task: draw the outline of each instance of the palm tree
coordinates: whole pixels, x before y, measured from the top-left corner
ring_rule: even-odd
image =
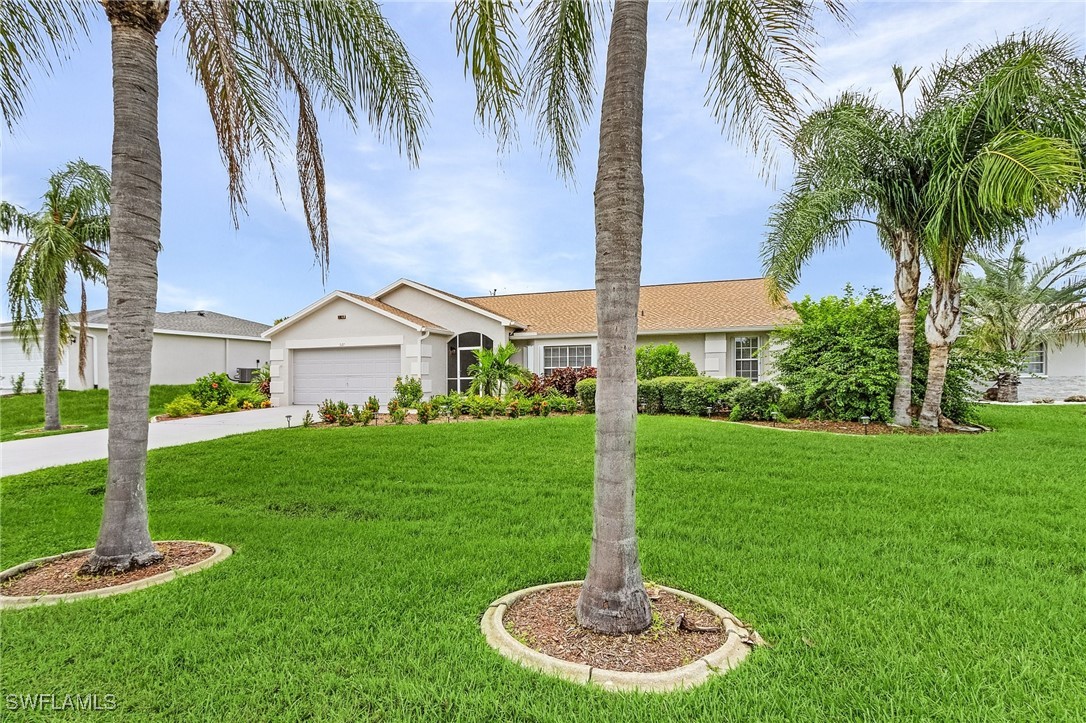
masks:
[[[228,177],[228,188],[235,219],[246,201],[246,175],[255,156],[274,168],[280,148],[293,138],[302,201],[311,241],[322,271],[328,264],[328,225],[323,157],[316,108],[342,111],[353,124],[364,115],[377,136],[392,139],[413,163],[417,162],[421,134],[427,122],[428,91],[400,38],[388,24],[375,0],[231,2],[188,0],[178,4],[182,24],[181,43],[196,81],[204,88]],[[169,16],[170,0],[102,0],[111,27],[114,109],[111,257],[108,290],[110,392],[109,407],[109,471],[102,524],[95,550],[83,568],[84,572],[121,571],[159,560],[148,530],[145,475],[152,330],[157,290],[157,258],[160,237],[162,168],[158,134],[157,36]],[[18,47],[16,72],[0,74],[0,94],[25,95],[28,66],[48,64],[87,25],[87,3],[27,0],[24,9],[12,8],[20,3],[0,3],[0,40]],[[6,100],[2,108],[9,125],[17,119],[21,105]],[[291,134],[287,108],[296,110],[296,130]]]
[[[60,430],[58,366],[61,352],[61,340],[69,337],[66,295],[69,272],[79,277],[81,288],[81,305],[79,317],[79,375],[83,376],[86,357],[86,283],[106,279],[106,256],[109,239],[109,174],[99,167],[78,159],[51,175],[41,209],[33,213],[7,202],[0,202],[0,230],[6,233],[16,233],[28,239],[25,243],[14,242],[19,248],[9,276],[7,289],[13,329],[27,353],[36,344],[43,351],[44,430]]]
[[[1032,350],[1042,347],[1059,348],[1069,340],[1071,334],[1086,331],[1086,250],[1066,250],[1054,257],[1031,264],[1023,252],[1024,239],[1019,238],[1001,258],[990,259],[978,254],[971,255],[968,259],[978,266],[982,275],[977,277],[967,273],[962,276],[964,326],[968,327],[971,342],[983,350],[1004,355],[1007,361],[997,378],[998,401],[1016,402],[1019,376]]]
[[[598,342],[594,524],[588,572],[576,607],[579,624],[595,631],[616,634],[640,631],[651,625],[651,613],[641,574],[635,520],[636,340],[644,201],[642,166],[643,97],[647,54],[648,2],[641,0],[615,2],[608,45],[601,114],[599,160],[595,187],[596,287]],[[571,177],[580,128],[590,115],[594,98],[595,32],[604,12],[598,3],[557,0],[535,3],[527,20],[530,51],[522,68],[515,68],[516,45],[508,2],[474,3],[463,0],[454,18],[459,45],[476,82],[479,117],[503,140],[512,132],[513,94],[521,93],[556,161],[559,173]],[[694,29],[695,44],[703,50],[710,77],[707,98],[712,114],[738,139],[748,141],[756,153],[767,153],[770,135],[788,136],[799,113],[789,87],[792,81],[802,82],[812,67],[814,3],[779,0],[716,2],[691,1],[684,6],[683,17]],[[837,17],[844,14],[836,0],[824,3]]]
[[[530,373],[523,367],[509,360],[519,351],[511,341],[492,350],[484,348],[474,351],[477,361],[468,367],[468,372],[473,378],[469,391],[473,394],[479,394],[491,396],[501,396],[516,383],[530,378]]]
[[[930,350],[927,384],[920,420],[921,427],[937,430],[950,347],[960,333],[962,321],[961,274],[965,254],[997,246],[1061,212],[1072,200],[1081,214],[1086,193],[1086,64],[1067,37],[1053,33],[1027,33],[987,47],[966,58],[944,64],[924,91],[920,135],[932,169],[924,191],[925,219],[923,250],[932,272],[932,299],[924,325]]]
[[[901,101],[901,116],[882,108],[871,97],[849,92],[804,120],[792,145],[797,164],[794,184],[772,211],[762,256],[772,295],[779,303],[799,279],[801,269],[815,252],[845,241],[860,224],[874,225],[881,243],[895,261],[894,298],[898,313],[898,379],[893,402],[894,424],[911,426],[912,380],[917,306],[920,282],[920,237],[923,220],[921,196],[925,176],[922,160],[917,154],[912,132],[913,120],[905,114],[905,91],[918,72],[914,70],[907,74],[899,65],[892,68]]]

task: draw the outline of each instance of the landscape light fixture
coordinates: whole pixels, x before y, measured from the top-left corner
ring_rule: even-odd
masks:
[[[866,415],[860,417],[860,421],[863,426],[864,430],[865,437],[868,433],[868,426],[871,421],[871,417]]]
[[[288,414],[284,416],[286,417],[288,429],[289,428],[291,427],[291,421],[292,415]]]
[[[712,417],[713,407],[714,406],[711,405],[707,406],[707,417],[711,419]]]
[[[776,411],[771,411],[770,414],[772,421],[772,426],[775,428],[780,414]]]

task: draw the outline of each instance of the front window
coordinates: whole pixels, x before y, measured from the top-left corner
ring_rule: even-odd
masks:
[[[591,345],[568,345],[566,346],[544,346],[544,377],[550,375],[554,370],[568,367],[577,368],[593,366]]]
[[[760,368],[758,353],[760,341],[758,337],[737,337],[734,341],[735,376],[750,379],[753,383],[758,381]]]
[[[464,332],[453,338],[448,344],[448,356],[447,375],[448,391],[468,392],[471,384],[472,378],[468,371],[469,367],[477,362],[476,351],[486,348],[490,350],[494,348],[493,340],[484,334],[476,332]]]
[[[1029,374],[1040,375],[1046,374],[1046,356],[1044,344],[1041,344],[1025,353],[1025,360],[1026,362],[1024,371]]]

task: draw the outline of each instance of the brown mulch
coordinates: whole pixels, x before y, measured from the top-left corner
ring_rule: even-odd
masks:
[[[556,658],[608,670],[638,672],[657,672],[669,670],[691,663],[723,646],[728,637],[722,621],[705,608],[687,599],[665,591],[649,588],[654,623],[643,633],[617,636],[596,633],[581,627],[577,622],[575,609],[581,585],[570,585],[538,591],[517,600],[504,614],[504,626],[518,640],[536,650]],[[680,614],[685,618],[684,629],[679,628]],[[694,632],[698,628],[710,628],[710,632]]]
[[[209,545],[191,542],[155,543],[156,549],[164,555],[164,559],[156,563],[120,574],[108,573],[100,575],[81,575],[77,572],[87,558],[89,553],[44,563],[0,583],[0,594],[7,596],[34,596],[46,594],[62,594],[107,588],[131,582],[201,562],[214,554],[215,548]]]
[[[844,434],[865,435],[864,426],[860,422],[800,419],[795,419],[786,422],[744,421],[740,423],[756,426],[771,427],[793,430],[815,431],[830,432]],[[868,426],[867,435],[907,434],[914,435],[929,435],[933,432],[915,427],[899,427],[873,421]],[[961,434],[970,432],[945,427],[940,429],[939,433]]]
[[[470,422],[493,421],[516,421],[503,414],[478,418],[466,414],[454,419],[444,416],[430,418],[429,424],[434,425],[454,424]],[[388,413],[379,413],[376,418],[377,426],[397,426]],[[339,423],[328,423],[321,421],[315,416],[314,422],[310,428],[320,428],[339,427]],[[402,425],[412,425],[420,423],[415,414],[407,414]],[[552,412],[548,417],[584,416],[584,412],[577,412],[570,414]],[[525,413],[520,418],[534,418],[531,414]],[[297,420],[292,420],[292,426],[301,426]],[[359,427],[363,425],[357,423],[351,426]],[[368,426],[375,426],[372,421]]]

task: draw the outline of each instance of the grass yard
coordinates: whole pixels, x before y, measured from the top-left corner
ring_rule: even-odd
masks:
[[[534,584],[583,577],[591,527],[592,417],[402,427],[275,430],[151,452],[148,469],[152,532],[156,539],[205,539],[232,545],[236,555],[207,571],[130,595],[2,614],[0,693],[114,694],[120,710],[139,720],[682,721],[777,720],[1084,720],[1086,709],[1086,416],[1082,407],[985,408],[983,420],[998,430],[982,436],[841,436],[795,433],[676,417],[641,418],[638,498],[642,561],[647,578],[709,597],[753,625],[774,647],[756,650],[739,669],[693,691],[669,695],[611,694],[539,676],[501,658],[487,646],[477,626],[485,606],[506,592]],[[3,566],[92,544],[100,518],[105,462],[95,462],[3,479]]]
[[[59,400],[61,425],[86,425],[85,429],[69,430],[58,432],[21,435],[15,434],[23,430],[42,427],[44,423],[44,403],[42,394],[7,395],[0,398],[0,442],[30,437],[106,428],[108,412],[108,390],[61,391]],[[165,404],[187,391],[190,385],[155,385],[150,387],[150,416],[162,414]]]

